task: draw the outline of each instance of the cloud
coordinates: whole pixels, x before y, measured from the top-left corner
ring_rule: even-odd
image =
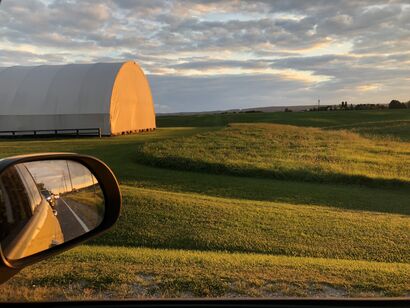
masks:
[[[69,54],[57,54],[59,55],[51,54],[38,54],[31,52],[27,51],[11,50],[0,50],[0,61],[3,67],[12,66],[16,65],[17,62],[19,65],[28,66],[32,65],[49,64],[54,64],[61,63],[67,60],[70,56]]]
[[[394,91],[400,91],[396,96],[406,96],[405,89],[409,86],[410,8],[408,1],[354,0],[350,1],[307,0],[301,1],[287,0],[267,1],[235,0],[227,1],[187,0],[183,1],[161,0],[140,1],[136,0],[107,1],[77,0],[28,0],[23,2],[7,1],[0,4],[0,66],[95,62],[99,61],[110,62],[133,59],[140,63],[145,72],[153,76],[156,101],[160,109],[173,111],[186,105],[190,110],[209,109],[219,106],[275,104],[282,100],[298,104],[317,96],[348,95],[351,99],[359,101],[378,99],[388,101]],[[195,91],[182,90],[185,85],[193,86]],[[168,84],[179,85],[173,91]]]
[[[206,70],[214,68],[242,68],[257,69],[269,67],[268,66],[269,61],[265,60],[242,61],[238,60],[207,60],[203,61],[190,61],[179,64],[169,66],[177,70],[182,69],[189,69],[202,70]]]
[[[301,82],[284,80],[276,76],[269,75],[223,76],[216,76],[196,77],[184,76],[180,77],[176,76],[149,75],[149,79],[154,96],[154,101],[159,102],[159,105],[165,104],[172,107],[172,111],[192,111],[215,110],[242,108],[248,106],[273,105],[277,104],[282,105],[286,104],[290,96],[296,98],[298,95],[296,93],[305,95],[308,91],[304,89]],[[309,99],[300,97],[292,101],[297,104],[309,103]]]
[[[273,62],[272,66],[278,68],[292,68],[296,70],[310,71],[317,75],[330,76],[330,82],[320,84],[321,88],[333,89],[350,87],[354,88],[356,85],[359,89],[363,82],[370,84],[381,84],[396,83],[401,84],[406,81],[406,76],[410,76],[410,65],[402,65],[405,64],[410,64],[410,52],[403,52],[403,53],[392,55],[376,55],[364,57],[349,55],[329,55],[310,57],[296,57],[284,58]]]

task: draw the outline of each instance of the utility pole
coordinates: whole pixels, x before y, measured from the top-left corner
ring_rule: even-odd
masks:
[[[67,169],[68,173],[71,186],[71,190],[72,192],[74,188],[73,185],[71,175],[70,169],[69,167],[68,160],[66,160]]]
[[[68,191],[67,187],[66,178],[64,174],[64,172],[61,177],[62,189],[63,193],[67,192]]]
[[[320,109],[320,99],[318,99],[318,112]]]

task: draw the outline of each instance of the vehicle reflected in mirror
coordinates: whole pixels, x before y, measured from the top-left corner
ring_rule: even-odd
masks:
[[[0,178],[0,241],[3,253],[8,260],[17,260],[48,249],[66,242],[85,234],[99,226],[104,218],[105,202],[103,194],[97,180],[90,170],[78,162],[70,160],[42,160],[12,165],[2,172]]]

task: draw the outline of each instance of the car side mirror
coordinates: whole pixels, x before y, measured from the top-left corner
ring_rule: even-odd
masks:
[[[48,153],[44,154],[30,155],[12,157],[0,160],[0,283],[4,282],[17,273],[23,268],[71,248],[109,229],[119,217],[121,204],[121,196],[118,183],[114,175],[107,165],[94,157],[67,153]]]

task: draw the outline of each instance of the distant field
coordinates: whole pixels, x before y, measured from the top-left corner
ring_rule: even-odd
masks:
[[[361,132],[372,135],[387,136],[391,136],[406,141],[410,141],[410,109],[405,110],[387,110],[365,111],[340,111],[318,112],[296,112],[250,113],[238,113],[190,115],[188,116],[162,116],[157,118],[157,125],[160,127],[190,127],[213,126],[225,126],[231,123],[271,123],[313,127],[330,128],[334,129],[341,128],[347,128],[353,130],[356,128]]]
[[[136,157],[140,162],[160,167],[170,167],[179,169],[226,174],[270,177],[278,179],[327,182],[336,182],[350,184],[377,184],[386,185],[390,182],[396,185],[400,182],[410,184],[410,143],[395,142],[388,139],[370,139],[348,131],[335,131],[275,124],[233,124],[228,127],[216,132],[207,132],[188,137],[167,140],[141,145]]]
[[[321,296],[334,297],[357,296],[410,296],[410,210],[409,169],[410,145],[407,127],[410,116],[409,111],[386,111],[378,112],[342,112],[247,114],[157,118],[161,127],[155,132],[109,138],[32,139],[0,140],[0,157],[37,152],[66,151],[93,155],[101,159],[111,167],[119,179],[124,199],[124,208],[116,226],[101,237],[62,255],[26,269],[0,288],[0,300],[34,300],[49,299],[158,297],[247,296]],[[165,127],[167,123],[178,127]]]

